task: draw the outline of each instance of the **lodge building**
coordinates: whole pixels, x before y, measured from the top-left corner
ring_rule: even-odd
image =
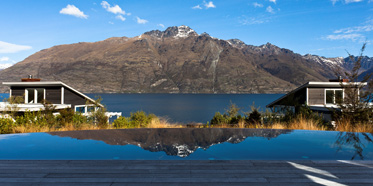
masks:
[[[17,112],[36,111],[44,110],[43,100],[50,104],[57,110],[69,108],[73,109],[75,112],[79,112],[83,114],[87,114],[92,111],[104,107],[102,104],[98,103],[93,99],[60,81],[40,81],[40,79],[33,78],[30,76],[29,78],[25,78],[20,81],[22,82],[3,82],[3,85],[6,85],[10,87],[9,92],[9,97],[23,97],[23,103],[19,103],[15,104],[16,109],[17,107]],[[8,102],[0,102],[0,111],[4,111],[9,108],[9,105],[15,105]],[[120,116],[122,112],[107,112],[108,117],[115,116]]]
[[[345,95],[344,87],[352,87],[365,86],[368,84],[365,82],[349,82],[345,79],[339,79],[337,80],[330,80],[330,82],[310,82],[306,83],[283,96],[269,104],[266,107],[271,109],[274,112],[280,112],[289,109],[294,111],[296,106],[305,105],[305,104],[309,106],[311,110],[323,114],[324,119],[331,120],[332,109],[338,109],[338,104],[337,106],[336,100],[343,100]]]

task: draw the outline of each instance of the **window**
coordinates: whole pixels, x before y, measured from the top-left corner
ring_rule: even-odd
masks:
[[[343,100],[343,91],[341,90],[335,90],[335,103],[341,103]]]
[[[93,112],[97,110],[98,109],[94,106],[90,105],[76,105],[75,108],[75,112],[78,112],[84,114]]]
[[[339,102],[343,101],[343,90],[339,89],[331,89],[333,90],[328,89],[326,90],[325,91],[325,104],[335,104]]]
[[[28,104],[37,103],[41,103],[45,98],[45,89],[39,88],[29,88],[25,89],[25,103],[30,103]]]
[[[94,112],[95,111],[95,107],[93,106],[88,106],[87,108],[87,112]]]
[[[75,106],[75,112],[84,113],[86,112],[85,109],[87,107],[83,106]]]
[[[25,103],[35,103],[35,96],[34,92],[35,93],[34,89],[27,89],[26,92],[26,96]]]

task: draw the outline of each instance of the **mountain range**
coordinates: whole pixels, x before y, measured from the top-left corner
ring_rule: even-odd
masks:
[[[338,66],[345,70],[350,70],[353,64],[349,58],[327,58],[315,55],[300,55],[288,49],[278,47],[270,43],[258,46],[248,45],[238,39],[224,40],[212,37],[206,33],[198,34],[188,26],[173,26],[163,31],[157,30],[146,32],[138,36],[130,38],[126,37],[113,37],[99,42],[83,42],[56,46],[42,50],[28,57],[24,60],[10,67],[0,71],[0,82],[17,81],[30,75],[45,81],[61,81],[83,92],[90,93],[283,93],[309,81],[326,81],[331,78],[335,79],[334,68]],[[364,57],[362,64],[362,71],[373,71],[373,58]],[[2,86],[0,91],[5,92],[9,88]]]

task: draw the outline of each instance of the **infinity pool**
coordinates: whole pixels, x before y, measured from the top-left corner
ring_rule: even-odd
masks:
[[[369,133],[354,133],[323,131],[285,130],[253,129],[223,129],[211,128],[199,129],[185,128],[183,129],[128,129],[60,132],[16,134],[0,135],[0,159],[35,160],[108,160],[112,159],[125,160],[172,160],[176,159],[195,160],[306,160],[362,160],[373,160],[373,135]]]

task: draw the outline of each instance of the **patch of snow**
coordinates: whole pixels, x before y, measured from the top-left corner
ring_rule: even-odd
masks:
[[[335,66],[339,66],[343,65],[344,62],[344,58],[343,57],[329,58],[322,57],[315,55],[305,55],[304,57],[305,59],[309,59],[314,61],[322,65],[326,65],[331,67]]]
[[[10,67],[14,65],[15,64],[9,63],[5,63],[7,64],[0,64],[0,70],[2,70]]]
[[[176,36],[173,37],[178,38],[184,38],[189,36],[189,34],[194,32],[195,34],[195,31],[189,27],[187,26],[181,25],[183,26],[179,26],[178,28],[178,32]]]

